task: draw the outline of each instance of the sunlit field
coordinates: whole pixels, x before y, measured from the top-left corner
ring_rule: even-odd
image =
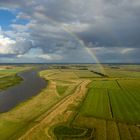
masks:
[[[0,114],[0,140],[18,140],[16,139],[25,140],[87,140],[91,139],[102,140],[140,140],[140,65],[104,65],[105,73],[101,73],[95,64],[80,64],[84,67],[72,64],[63,66],[59,65],[49,65],[46,69],[39,72],[40,76],[47,81],[47,86],[37,95],[21,103],[11,110]],[[25,70],[25,67],[16,67],[7,69],[4,68],[0,70],[0,86],[1,90],[5,90],[9,88],[9,86],[18,85],[22,80],[17,74],[23,70]]]
[[[19,67],[15,66],[0,66],[0,90],[2,90],[6,89],[11,86],[15,85],[21,82],[23,79],[16,74],[20,72],[21,72],[29,68],[30,67],[21,67],[17,66]]]

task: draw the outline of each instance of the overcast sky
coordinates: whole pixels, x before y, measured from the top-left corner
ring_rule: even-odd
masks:
[[[61,62],[85,62],[93,63],[98,62],[94,59],[93,54],[102,63],[127,63],[125,62],[134,63],[140,63],[140,0],[0,0],[0,63],[8,62],[9,63],[18,62],[30,63],[34,62],[38,63]]]

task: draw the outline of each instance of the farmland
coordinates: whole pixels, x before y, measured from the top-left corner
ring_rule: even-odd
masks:
[[[22,81],[22,78],[21,78],[16,75],[11,75],[9,76],[4,76],[1,78],[0,85],[0,90],[3,90],[8,88],[9,87],[17,84],[21,82],[19,81]]]
[[[21,82],[22,80],[22,78],[18,76],[17,77],[17,73],[27,69],[29,67],[23,67],[9,66],[4,66],[2,67],[1,65],[0,70],[0,90],[2,90],[6,89],[11,86],[15,85]]]
[[[0,137],[2,140],[6,140],[10,138],[10,140],[14,140],[18,139],[23,140],[66,140],[86,140],[90,139],[105,140],[139,140],[140,138],[140,77],[140,66],[133,65],[129,66],[123,65],[117,65],[112,66],[108,65],[103,65],[106,73],[101,75],[100,72],[98,73],[96,65],[86,64],[81,66],[79,65],[67,65],[63,66],[57,65],[52,65],[48,67],[48,69],[44,70],[39,73],[41,77],[42,77],[48,81],[48,86],[44,89],[37,95],[30,99],[20,104],[15,108],[8,112],[0,114]]]
[[[108,94],[107,90],[97,89],[93,89],[89,90],[88,94],[80,110],[81,115],[88,116],[102,117],[105,118],[111,118],[112,114],[111,115],[110,105],[109,101]]]
[[[117,120],[138,122],[140,121],[140,111],[139,113],[140,107],[139,96],[140,94],[134,90],[133,85],[131,87],[130,84],[128,89],[127,89],[125,85],[126,85],[128,80],[121,80],[121,82],[117,81],[98,81],[92,82],[89,86],[89,88],[91,88],[88,93],[88,95],[83,105],[81,113],[84,113],[91,116],[102,117],[109,119],[112,117]],[[135,80],[136,83],[139,83],[139,80]],[[140,87],[137,85],[136,89],[138,89]],[[93,107],[91,108],[87,107],[89,106]],[[128,90],[129,88],[132,90]],[[86,109],[89,108],[89,110]],[[120,83],[122,84],[117,84]]]

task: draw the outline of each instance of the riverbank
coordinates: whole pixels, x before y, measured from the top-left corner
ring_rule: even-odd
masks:
[[[42,90],[39,94],[24,102],[20,104],[16,107],[10,111],[6,113],[2,113],[0,116],[0,136],[1,140],[5,140],[9,138],[11,139],[9,140],[13,140],[17,139],[36,124],[37,123],[42,120],[42,119],[47,111],[49,111],[53,106],[64,98],[68,95],[72,93],[75,89],[75,86],[79,83],[72,83],[66,93],[61,96],[58,95],[54,82],[52,79],[46,78],[48,77],[46,73],[41,72],[40,74],[42,78],[44,78],[47,80],[49,80],[48,85],[47,87]]]
[[[12,75],[4,76],[0,78],[0,92],[3,90],[7,90],[8,88],[16,85],[23,81],[23,79],[16,74],[14,74]]]
[[[29,99],[33,96],[37,95],[42,89],[46,87],[47,83],[46,80],[45,80],[38,75],[38,72],[42,69],[40,68],[38,69],[33,69],[27,70],[23,72],[18,73],[18,76],[22,78],[23,80],[20,84],[13,86],[5,90],[0,92],[0,112],[6,112],[10,110],[16,106],[20,103]]]
[[[25,71],[31,67],[27,66],[29,67],[25,66],[10,66],[0,65],[0,91],[5,90],[9,89],[8,88],[16,85],[23,81],[23,79],[19,76],[18,75],[19,72]]]

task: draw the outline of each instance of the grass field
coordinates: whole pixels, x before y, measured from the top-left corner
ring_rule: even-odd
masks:
[[[20,67],[13,66],[7,67],[9,66],[5,67],[7,66],[3,67],[1,65],[0,70],[0,90],[2,90],[7,89],[7,88],[17,84],[21,82],[22,80],[22,78],[18,76],[17,77],[17,73],[25,70],[29,68],[30,67],[24,67],[26,66]]]
[[[72,126],[84,128],[88,128],[95,129],[95,135],[94,133],[96,139],[115,140],[133,140],[131,139],[139,140],[140,138],[140,131],[139,127],[140,121],[140,86],[139,71],[135,72],[134,70],[131,74],[131,72],[126,71],[126,67],[125,66],[125,71],[122,72],[117,70],[117,73],[113,68],[113,72],[109,75],[110,78],[102,78],[98,79],[96,78],[88,85],[89,91],[88,89],[87,95],[83,101],[80,105],[80,109],[78,109],[78,113],[75,118],[71,123]],[[112,77],[112,73],[114,73],[114,74]],[[112,79],[113,76],[115,78],[113,79]],[[116,74],[117,76],[114,75]]]
[[[89,117],[87,116],[92,116],[104,118],[111,118],[112,116],[110,108],[110,104],[108,96],[108,94],[107,90],[103,89],[90,89],[86,98],[82,105],[82,106],[80,110],[80,114]]]
[[[110,119],[112,115],[112,117],[117,120],[131,122],[129,121],[136,122],[140,122],[140,102],[138,101],[139,99],[139,94],[134,93],[135,91],[135,89],[131,87],[129,85],[129,88],[131,88],[131,93],[129,93],[127,88],[122,86],[125,85],[126,81],[124,81],[124,84],[121,85],[120,87],[118,86],[116,81],[94,81],[88,86],[92,89],[90,89],[86,98],[81,108],[81,114],[85,115],[86,116],[92,116],[101,118],[105,118]],[[121,79],[121,83],[123,83],[123,81]],[[139,81],[135,80],[136,83]]]
[[[4,67],[0,66],[0,77],[1,77],[8,75],[15,74],[17,73],[25,70],[31,68],[31,66],[13,66],[6,68],[8,67]]]
[[[15,85],[21,82],[22,80],[23,79],[16,75],[8,75],[10,76],[5,76],[1,78],[0,79],[0,90],[2,90],[6,89],[11,86]]]
[[[140,102],[137,101],[133,96],[133,95],[125,91],[121,90],[110,90],[109,93],[110,98],[111,102],[111,104],[113,112],[113,117],[118,120],[129,121],[127,122],[131,121],[136,122],[140,122],[140,110],[139,112],[140,108]]]
[[[67,89],[69,87],[67,86],[56,86],[57,91],[59,95],[63,95]]]
[[[104,80],[100,80],[94,81],[93,79],[93,83],[92,81],[90,85],[89,83],[89,88],[97,88],[110,89],[120,89],[120,88],[116,82],[117,81],[107,80],[102,79]]]
[[[83,127],[88,128],[93,128],[96,130],[95,133],[95,138],[101,140],[99,139],[106,140],[139,140],[140,138],[140,131],[139,127],[140,121],[140,84],[140,80],[138,75],[140,74],[137,70],[136,74],[133,70],[131,77],[130,75],[129,77],[130,71],[125,74],[127,75],[122,75],[121,71],[119,76],[117,73],[118,73],[118,68],[116,74],[117,76],[116,78],[115,76],[113,81],[112,76],[112,72],[110,77],[111,78],[105,78],[93,80],[88,86],[89,89],[86,97],[82,104],[79,106],[81,106],[79,111],[72,123],[73,126],[77,126],[83,128]],[[115,71],[113,68],[113,73],[115,73]],[[126,71],[126,66],[125,69]]]
[[[99,140],[134,140],[139,140],[140,136],[140,130],[138,126],[134,124],[130,124],[121,122],[112,121],[104,119],[102,119],[91,117],[77,116],[74,122],[73,123],[74,126],[77,126],[83,128],[83,127],[88,128],[95,129],[94,137]]]
[[[129,65],[127,68],[127,65],[103,65],[108,77],[99,75],[99,74],[91,72],[91,70],[98,72],[98,67],[95,65],[86,65],[81,67],[80,65],[57,66],[51,66],[46,70],[40,72],[40,76],[48,80],[48,87],[43,90],[38,95],[27,101],[21,104],[9,112],[0,114],[0,140],[15,140],[19,138],[22,140],[68,140],[87,140],[91,139],[102,140],[140,140],[140,70],[140,65]],[[4,70],[1,72],[4,73]]]
[[[58,140],[66,140],[70,139],[72,140],[76,139],[80,140],[83,139],[87,139],[91,138],[92,130],[93,129],[86,129],[78,128],[63,126],[62,125],[60,126],[55,127],[54,132],[54,133],[57,137]]]
[[[105,69],[106,73],[111,77],[117,77],[122,78],[126,77],[133,78],[140,78],[140,73],[139,66],[128,65],[120,66],[122,65],[116,67],[119,67],[116,69],[117,68],[112,68],[112,66],[110,67],[106,66]]]
[[[88,70],[74,70],[74,73],[80,78],[88,78],[101,77],[101,76],[92,72]]]
[[[47,88],[43,90],[40,94],[27,101],[23,103],[22,103],[12,110],[6,113],[2,113],[0,116],[0,139],[3,140],[9,139],[10,136],[10,140],[14,140],[21,136],[23,134],[30,128],[35,124],[41,120],[46,114],[49,109],[61,100],[68,95],[73,93],[75,89],[75,88],[79,83],[79,81],[75,81],[73,85],[73,82],[71,82],[71,79],[67,79],[71,84],[70,83],[68,88],[67,86],[67,92],[62,94],[61,96],[58,96],[56,88],[56,83],[54,80],[53,73],[51,70],[52,78],[51,76],[47,77],[49,81],[48,86]],[[42,71],[40,74],[41,76],[45,78],[47,73],[50,75],[51,74],[47,71]],[[65,78],[64,79],[58,76],[57,74],[57,76],[62,82]],[[75,77],[72,77],[72,80],[73,81]],[[62,87],[64,85],[62,84],[61,84]],[[60,82],[59,85],[60,86]]]

